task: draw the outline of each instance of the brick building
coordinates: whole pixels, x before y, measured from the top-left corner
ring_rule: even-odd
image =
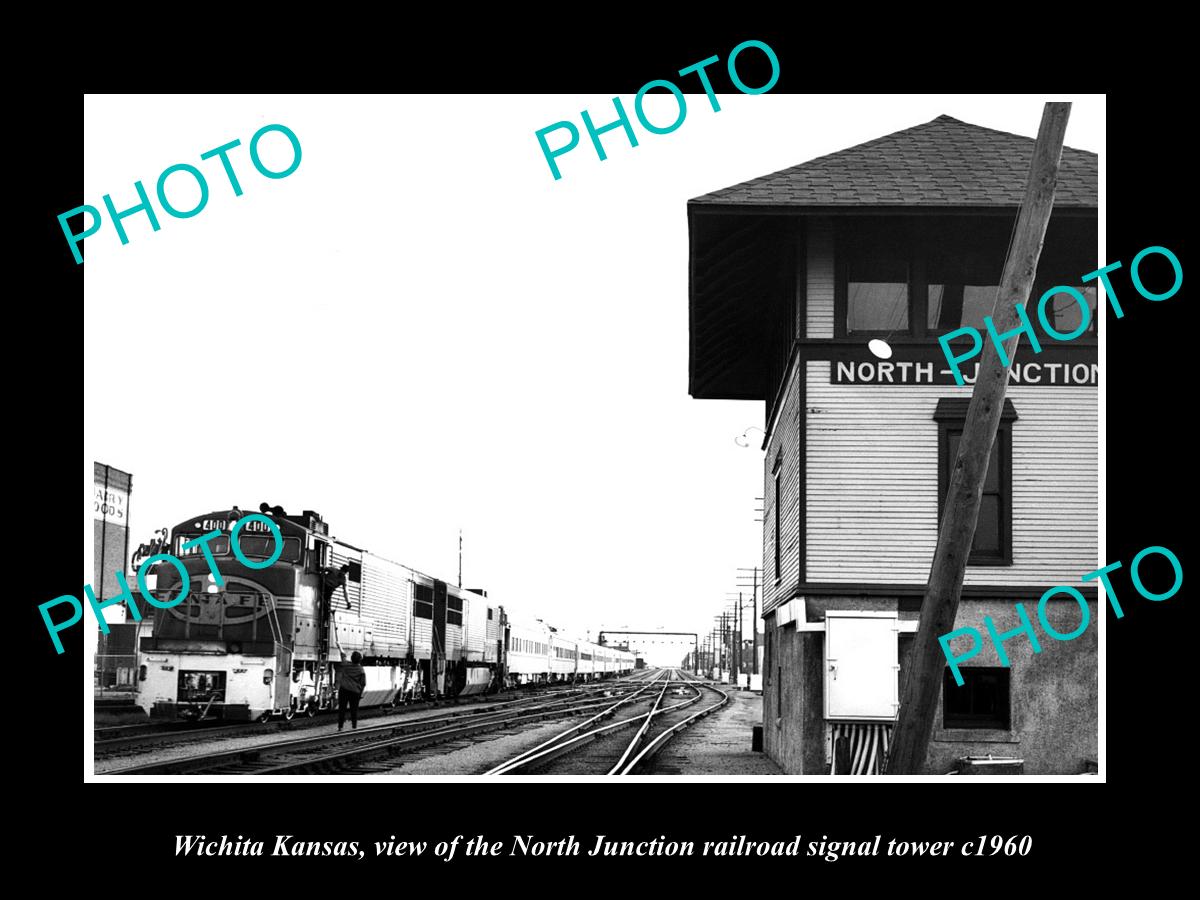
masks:
[[[690,394],[701,399],[764,400],[764,743],[769,755],[792,774],[880,770],[936,541],[940,513],[972,386],[956,387],[936,337],[990,315],[1027,174],[1034,141],[941,116],[931,122],[690,200]],[[1039,355],[1022,339],[988,476],[956,627],[979,627],[989,615],[1003,631],[1018,625],[1013,603],[1035,601],[1053,584],[1075,584],[1097,561],[1097,354],[1094,286],[1081,280],[1101,264],[1097,257],[1097,159],[1094,153],[1064,148],[1055,203],[1032,297],[1057,284],[1077,286],[1090,305],[1090,323],[1084,335],[1066,344],[1042,335]],[[1073,642],[1049,642],[1036,657],[1025,637],[1005,642],[1011,666],[1003,667],[990,643],[964,667],[965,685],[944,685],[925,769],[930,774],[970,767],[961,758],[990,756],[1023,761],[1010,770],[1036,774],[1084,772],[1095,759],[1097,744],[1096,592],[1086,588],[1093,626]],[[1085,313],[1069,295],[1060,295],[1049,306],[1055,330],[1070,333]],[[1074,630],[1082,613],[1070,598],[1050,603],[1049,618],[1062,633]],[[874,357],[866,344],[883,337],[894,351],[889,361]]]

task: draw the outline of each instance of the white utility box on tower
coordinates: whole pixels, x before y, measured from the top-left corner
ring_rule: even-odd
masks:
[[[836,721],[894,721],[898,706],[898,647],[899,623],[896,613],[857,611],[826,611],[825,630],[825,719]]]

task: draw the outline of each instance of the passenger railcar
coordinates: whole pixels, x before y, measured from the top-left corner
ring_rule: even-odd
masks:
[[[635,659],[632,654],[613,648],[567,637],[541,620],[530,623],[510,622],[508,649],[508,680],[510,684],[521,684],[569,681],[588,681],[632,671]]]
[[[264,504],[252,519],[236,508],[191,518],[172,528],[170,548],[187,572],[189,591],[177,604],[183,579],[172,562],[159,562],[149,569],[155,598],[169,607],[156,609],[151,634],[140,639],[138,701],[151,715],[267,720],[273,715],[311,714],[336,704],[336,670],[355,651],[361,652],[368,679],[362,705],[394,704],[419,699],[484,693],[509,684],[584,679],[633,670],[633,656],[602,647],[606,658],[597,669],[594,645],[570,640],[542,621],[510,622],[502,606],[489,602],[485,591],[465,590],[328,536],[328,525],[312,510],[297,516]],[[221,532],[203,545],[183,546],[216,530]],[[236,547],[231,545],[231,531],[242,518]],[[279,531],[278,543],[268,521]]]
[[[507,667],[511,683],[518,684],[538,683],[550,680],[551,639],[553,632],[544,622],[538,620],[530,623],[510,622]]]
[[[553,633],[550,640],[551,654],[548,665],[551,679],[555,681],[572,680],[577,674],[577,642],[557,633]]]

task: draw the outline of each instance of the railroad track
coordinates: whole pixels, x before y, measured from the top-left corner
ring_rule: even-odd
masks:
[[[595,724],[603,717],[597,716],[566,730],[547,741],[487,771],[488,775],[515,774],[588,774],[629,775],[643,772],[657,754],[675,734],[727,703],[729,695],[714,686],[684,677],[671,669],[661,682],[656,678],[647,683],[646,687],[657,686],[657,692],[644,698],[629,697],[626,702],[638,701],[637,706],[647,708],[641,712],[632,711],[608,724]],[[617,733],[634,730],[633,736],[625,743],[615,740]],[[711,703],[702,703],[706,692],[716,695]]]
[[[639,698],[635,708],[626,710],[627,714],[605,725],[598,725],[599,716],[577,725],[487,771],[487,775],[532,774],[589,774],[630,775],[640,773],[675,734],[728,703],[728,696],[724,691],[669,670],[665,679],[654,679],[647,684],[657,686],[655,694]],[[627,743],[617,740],[618,733],[634,731]],[[714,695],[712,703],[703,703],[705,692]]]
[[[228,734],[245,733],[246,725],[231,725],[220,723],[191,723],[181,722],[163,722],[101,727],[94,728],[94,756],[101,757],[126,752],[132,749],[143,749],[148,750],[167,744],[190,740],[199,736],[208,737],[223,736]]]
[[[95,728],[93,745],[94,758],[101,759],[119,755],[147,752],[200,739],[204,740],[274,732],[291,732],[328,724],[333,715],[333,711],[323,711],[313,718],[304,717],[291,720],[279,719],[263,724],[256,721],[239,723],[167,721]],[[400,707],[376,707],[360,710],[359,721],[395,716],[407,712],[445,708],[458,709],[477,705],[494,709],[547,696],[578,695],[581,691],[598,689],[600,685],[615,685],[623,682],[622,678],[583,687],[558,684],[536,688],[534,693],[513,697],[511,692],[490,697],[443,700],[438,703],[423,701]]]
[[[503,709],[495,706],[465,708],[451,713],[370,726],[353,730],[303,737],[107,770],[97,775],[199,774],[264,775],[346,773],[387,757],[498,730],[556,718],[569,717],[619,707],[627,697],[643,694],[651,685],[610,681],[562,692],[572,696],[540,696],[502,702]]]

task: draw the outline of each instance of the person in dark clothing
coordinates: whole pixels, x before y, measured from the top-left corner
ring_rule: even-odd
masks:
[[[338,731],[343,730],[347,706],[350,711],[352,729],[356,729],[358,708],[366,683],[365,671],[361,664],[362,654],[355,650],[351,656],[351,661],[340,665],[338,675]]]
[[[345,588],[350,567],[347,563],[338,569],[326,568],[322,574],[322,599],[324,600],[326,609],[330,609],[334,596],[339,588]],[[347,609],[352,608],[348,597],[343,593]]]

